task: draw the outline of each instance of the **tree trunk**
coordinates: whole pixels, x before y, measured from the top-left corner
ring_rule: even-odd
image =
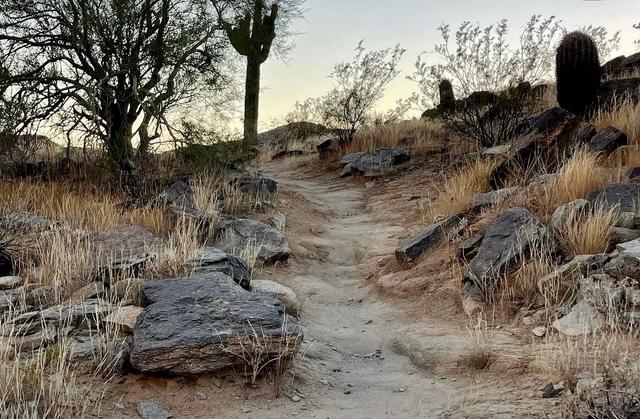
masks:
[[[111,108],[109,132],[107,142],[107,149],[114,164],[120,171],[130,175],[134,167],[134,157],[133,148],[131,143],[132,131],[132,124],[127,120],[126,113],[117,105],[113,105]]]
[[[245,145],[255,145],[257,141],[258,127],[259,102],[260,84],[260,64],[259,59],[254,54],[250,54],[247,58],[246,85],[245,94],[244,138]]]

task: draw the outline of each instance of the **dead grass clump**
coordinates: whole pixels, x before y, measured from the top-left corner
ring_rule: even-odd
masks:
[[[381,147],[402,148],[411,148],[413,152],[419,155],[440,150],[447,142],[449,136],[443,125],[431,121],[427,121],[420,119],[405,121],[394,124],[385,124],[378,126],[367,127],[360,129],[346,149],[346,153],[375,151]]]
[[[146,268],[147,272],[145,276],[156,277],[179,277],[187,274],[186,263],[197,256],[201,248],[200,237],[200,233],[202,229],[198,222],[184,216],[178,219],[173,230],[170,234],[164,247],[158,253],[158,257]]]
[[[476,195],[488,191],[490,187],[489,177],[495,167],[495,163],[487,160],[478,160],[471,163],[463,169],[446,180],[442,186],[438,188],[439,192],[437,198],[433,201],[422,206],[421,210],[423,222],[427,223],[431,223],[435,221],[440,217],[459,213],[467,210],[470,206],[471,199]]]
[[[489,341],[488,334],[488,326],[486,321],[481,318],[478,318],[477,324],[473,325],[468,328],[468,332],[473,342],[473,346],[468,353],[461,356],[458,365],[470,369],[478,371],[487,370],[494,364],[496,357],[492,346]]]
[[[640,103],[635,103],[630,100],[625,100],[621,99],[621,103],[610,107],[606,109],[598,111],[593,118],[593,123],[599,131],[605,129],[610,126],[614,127],[622,131],[628,136],[629,144],[636,145],[640,145]]]
[[[618,214],[616,209],[608,209],[601,205],[599,205],[591,211],[585,214],[577,214],[568,222],[562,225],[556,233],[565,253],[569,256],[574,257],[572,256],[602,253],[607,251],[609,246],[612,230],[616,224],[618,219]]]
[[[619,179],[616,172],[603,168],[600,159],[596,154],[580,149],[575,152],[565,163],[554,178],[544,185],[532,188],[529,194],[528,208],[546,222],[549,220],[557,208],[574,200],[586,197],[590,191],[599,189]]]
[[[165,234],[169,228],[169,223],[162,209],[147,207],[128,210],[122,209],[120,205],[126,197],[97,190],[87,184],[74,185],[58,182],[0,181],[0,204],[5,211],[28,212],[36,213],[54,221],[60,221],[74,229],[86,230],[98,232],[124,224],[137,224],[148,228],[157,234]]]

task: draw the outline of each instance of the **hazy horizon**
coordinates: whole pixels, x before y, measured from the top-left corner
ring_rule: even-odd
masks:
[[[633,29],[633,24],[640,21],[640,2],[636,0],[605,0],[599,1],[561,0],[540,0],[528,6],[505,0],[452,0],[445,2],[410,0],[400,0],[393,4],[360,0],[341,1],[337,0],[307,0],[305,20],[295,21],[294,30],[299,33],[295,40],[296,46],[285,62],[271,57],[263,67],[260,124],[263,129],[271,126],[293,108],[296,101],[322,95],[330,88],[331,82],[328,76],[335,63],[351,59],[357,41],[364,40],[367,49],[381,49],[398,43],[407,50],[400,67],[403,72],[389,87],[378,108],[382,110],[392,108],[397,99],[408,97],[415,89],[415,85],[405,77],[412,73],[414,61],[421,52],[432,52],[434,46],[442,40],[436,28],[443,23],[449,23],[454,31],[466,19],[486,26],[505,18],[509,20],[511,36],[516,37],[532,15],[555,16],[569,29],[587,25],[604,26],[612,33],[621,30],[621,45],[616,55],[635,53],[634,41],[640,38],[640,31]],[[428,61],[435,62],[436,57],[427,55]]]

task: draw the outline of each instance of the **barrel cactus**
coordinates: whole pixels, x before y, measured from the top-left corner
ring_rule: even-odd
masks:
[[[556,70],[557,96],[560,106],[578,115],[585,115],[596,101],[601,78],[601,68],[596,44],[589,36],[581,32],[573,32],[566,35],[562,40],[557,50],[556,59]]]
[[[439,91],[440,99],[439,110],[442,112],[446,112],[448,113],[454,111],[455,107],[455,98],[453,88],[451,82],[447,80],[442,80],[439,86]]]

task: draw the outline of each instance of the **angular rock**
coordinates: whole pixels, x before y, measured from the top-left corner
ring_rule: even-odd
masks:
[[[10,314],[19,306],[20,302],[18,295],[11,293],[0,292],[0,320],[5,314]]]
[[[568,290],[575,288],[581,278],[592,275],[601,271],[610,258],[609,255],[603,253],[592,255],[579,255],[575,257],[569,262],[561,266],[554,271],[543,277],[538,280],[538,289],[543,290],[549,288],[559,290]]]
[[[482,158],[483,157],[499,157],[506,158],[508,155],[511,145],[499,145],[497,146],[496,146],[484,149],[481,153]]]
[[[131,334],[138,319],[143,310],[141,307],[131,306],[125,306],[123,307],[119,307],[105,317],[104,322],[114,328],[126,334]]]
[[[131,256],[115,259],[102,266],[99,267],[94,274],[94,280],[102,282],[108,286],[113,283],[123,279],[137,277],[141,275],[147,265],[155,259],[155,255],[148,253],[141,253]]]
[[[590,202],[593,207],[600,205],[609,210],[615,209],[618,214],[618,222],[615,226],[634,229],[632,228],[640,227],[640,220],[637,215],[637,208],[640,202],[640,184],[615,184],[609,185],[602,189],[590,192],[586,199]]]
[[[258,260],[266,264],[273,264],[280,261],[286,261],[289,257],[291,252],[286,237],[279,231],[272,227],[258,221],[247,219],[240,219],[222,223],[221,232],[214,244],[214,246],[228,253],[238,253],[249,246],[255,246],[259,247],[258,256]]]
[[[383,174],[390,169],[410,160],[411,156],[410,151],[405,149],[397,150],[386,147],[383,147],[373,152],[362,153],[362,152],[349,154],[343,157],[340,163],[343,167],[342,177],[355,173],[359,173],[368,176],[374,176]],[[348,172],[346,166],[350,166]]]
[[[636,183],[640,181],[640,166],[636,166],[632,168],[629,171],[628,177],[630,182],[636,182]]]
[[[5,277],[0,277],[0,291],[11,290],[19,287],[24,283],[23,279],[17,276],[3,276]]]
[[[491,175],[491,189],[499,189],[509,174],[522,167],[530,167],[533,162],[544,164],[551,171],[558,167],[559,163],[576,148],[586,143],[595,135],[596,131],[593,125],[563,109],[558,107],[549,109],[534,117],[529,122],[529,127],[524,134],[515,140],[507,156],[507,160],[498,166]]]
[[[317,145],[316,148],[321,158],[325,158],[329,155],[338,150],[338,141],[332,138],[328,138]]]
[[[613,227],[611,231],[610,238],[610,245],[614,246],[619,244],[628,242],[640,238],[640,230],[635,229],[631,229],[620,227]]]
[[[570,309],[570,313],[553,323],[553,327],[561,333],[568,336],[579,336],[593,334],[600,330],[605,324],[604,316],[594,308],[586,301],[580,301]]]
[[[616,284],[614,278],[602,273],[603,274],[596,274],[580,280],[580,299],[587,301],[593,307],[605,315],[611,315],[619,312],[624,309],[625,297],[625,290]]]
[[[11,323],[24,333],[40,330],[47,325],[54,327],[71,327],[75,328],[94,327],[110,313],[114,307],[107,302],[95,299],[78,302],[70,302],[51,307],[44,310],[25,313],[11,320]]]
[[[73,301],[81,301],[89,299],[101,297],[104,295],[105,289],[104,285],[101,283],[93,282],[81,288],[72,294],[71,299]]]
[[[461,216],[455,215],[445,220],[431,225],[416,234],[401,241],[395,251],[396,260],[401,264],[406,264],[415,260],[426,252],[440,244],[445,237],[448,231],[457,225],[461,220]]]
[[[132,351],[130,357],[131,366],[144,373],[181,374],[213,373],[246,366],[242,358],[235,354],[250,351],[255,343],[267,358],[278,356],[284,352],[286,357],[295,354],[302,339],[302,331],[294,319],[285,317],[285,310],[281,303],[272,297],[255,293],[249,293],[239,287],[227,276],[218,273],[195,277],[150,281],[143,285],[143,298],[148,305],[140,316],[134,330]]]
[[[91,242],[94,244],[96,252],[98,252],[108,261],[115,259],[130,257],[137,254],[153,253],[164,246],[165,242],[163,238],[155,234],[148,229],[144,227],[136,225],[121,225],[98,233],[93,236]]]
[[[626,134],[614,127],[609,127],[592,137],[587,146],[591,151],[608,155],[618,148],[622,146],[628,145],[628,139]]]
[[[589,201],[583,199],[579,199],[560,206],[560,207],[555,210],[549,222],[549,227],[551,231],[557,233],[565,226],[577,217],[582,217],[589,211],[590,205]]]
[[[193,191],[190,185],[186,182],[182,180],[179,180],[166,189],[153,200],[155,204],[160,205],[174,206],[181,208],[194,208]]]
[[[630,278],[635,279],[640,278],[640,238],[629,242],[618,244],[616,248],[618,252],[617,256],[610,260],[604,268],[604,271],[609,275],[619,280],[624,280]]]
[[[276,194],[278,191],[278,186],[277,182],[271,179],[263,178],[257,178],[255,179],[241,179],[237,181],[238,186],[241,191],[246,194],[255,195],[253,196],[261,195]]]
[[[478,211],[484,208],[491,206],[496,205],[504,201],[511,195],[517,192],[520,189],[517,187],[510,187],[497,190],[493,190],[486,193],[482,193],[477,195],[472,198],[471,203],[471,212]]]
[[[199,256],[187,262],[187,269],[194,274],[199,274],[211,272],[220,272],[229,276],[244,289],[250,290],[251,273],[249,268],[243,260],[235,256],[226,253],[214,247],[207,247],[202,250]]]
[[[487,228],[476,256],[469,262],[469,269],[465,277],[465,283],[469,283],[481,292],[492,291],[504,273],[509,271],[517,262],[527,255],[533,244],[541,245],[546,243],[547,246],[551,245],[545,226],[532,214],[524,208],[514,208],[503,211]]]
[[[0,275],[4,277],[4,276],[8,276],[12,275],[13,271],[13,265],[14,265],[12,256],[4,250],[0,250]]]
[[[612,76],[616,75],[620,72],[624,65],[624,63],[627,57],[623,55],[621,55],[610,60],[605,63],[601,68],[602,74],[604,75],[608,75]]]
[[[275,298],[283,304],[287,313],[297,318],[300,308],[300,304],[296,295],[290,288],[270,280],[256,280],[251,282],[251,292],[263,294],[271,296]]]

